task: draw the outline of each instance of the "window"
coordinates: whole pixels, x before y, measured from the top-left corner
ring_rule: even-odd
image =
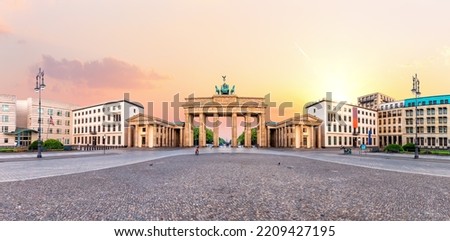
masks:
[[[9,116],[7,115],[2,115],[2,122],[6,123],[9,122]]]
[[[4,104],[3,106],[2,104],[2,111],[4,112],[8,112],[9,110],[9,105]]]
[[[1,131],[3,133],[4,133],[8,132],[9,128],[8,130],[8,126],[2,126]]]
[[[62,116],[62,111],[60,110],[57,111],[57,116]]]

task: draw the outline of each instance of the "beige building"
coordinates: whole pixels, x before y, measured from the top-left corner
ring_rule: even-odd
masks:
[[[158,147],[181,147],[183,142],[183,123],[177,123],[177,124],[151,116],[147,116],[143,114],[138,114],[128,119],[130,130],[128,135],[128,139],[129,147],[147,147],[151,148]]]
[[[449,124],[450,95],[439,95],[437,96],[433,96],[421,97],[417,99],[417,129],[414,121],[416,117],[415,112],[416,101],[415,98],[407,99],[404,102],[403,116],[402,123],[404,123],[403,134],[404,142],[401,144],[414,143],[415,133],[415,129],[417,130],[418,140],[418,146],[422,148],[435,149],[448,149],[450,137],[448,132]]]
[[[73,134],[72,141],[75,145],[86,146],[95,146],[99,145],[114,146],[128,146],[129,126],[126,120],[135,115],[143,114],[144,110],[143,106],[139,103],[131,102],[127,100],[118,100],[80,108],[73,110]]]
[[[66,145],[72,144],[71,139],[72,135],[71,130],[72,123],[71,122],[71,110],[77,107],[74,105],[52,100],[45,99],[41,99],[41,114],[42,122],[41,126],[42,130],[41,135],[43,141],[50,139],[55,139]],[[38,121],[39,117],[39,98],[29,98],[25,100],[17,100],[17,127],[26,129],[35,130],[31,138],[33,141],[38,139],[37,133],[39,125]],[[25,146],[31,143],[24,143]]]
[[[16,96],[12,95],[1,94],[0,97],[0,136],[0,147],[5,146],[16,146],[16,141],[14,133],[16,129]]]
[[[348,104],[344,102],[336,102],[328,100],[321,100],[307,106],[307,113],[316,117],[322,120],[320,144],[321,147],[333,147],[350,146],[357,147],[364,143],[367,146],[377,146],[377,112],[372,109],[354,105]]]
[[[358,103],[358,106],[365,107],[363,108],[375,109],[375,110],[382,104],[391,102],[395,101],[395,99],[384,94],[377,92],[375,93],[374,93],[358,97],[357,99]]]
[[[282,121],[277,123],[267,123],[269,144],[268,147],[276,147],[299,148],[320,148],[322,145],[322,137],[321,130],[322,120],[314,116],[308,114],[306,115],[293,117]]]
[[[381,104],[378,109],[378,126],[379,146],[383,147],[390,144],[397,144],[402,145],[406,144],[406,139],[403,137],[405,132],[405,128],[404,101],[396,101],[388,103]]]

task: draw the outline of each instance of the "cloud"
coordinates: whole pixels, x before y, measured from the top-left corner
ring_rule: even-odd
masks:
[[[166,79],[168,78],[153,71],[146,72],[137,66],[123,61],[112,58],[104,58],[101,60],[97,60],[86,62],[82,62],[78,60],[66,60],[68,59],[57,60],[51,56],[43,54],[41,66],[45,71],[45,75],[70,84],[83,85],[92,88],[105,88],[109,89],[128,88],[134,89],[146,87],[152,87],[152,81]],[[35,67],[32,68],[35,72]]]

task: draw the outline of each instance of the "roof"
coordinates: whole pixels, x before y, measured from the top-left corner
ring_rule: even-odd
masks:
[[[341,102],[339,102],[330,100],[322,99],[322,100],[314,102],[309,103],[304,107],[307,108],[311,107],[319,103],[324,102],[329,102],[337,104]],[[357,105],[351,104],[345,101],[343,101],[344,104],[348,106],[355,107],[363,109],[370,111],[372,111],[376,112],[377,111],[371,108],[361,106]]]
[[[3,134],[10,135],[16,135],[20,134],[24,132],[30,132],[37,133],[39,132],[33,129],[23,128],[16,128],[16,130],[12,132],[5,133]]]
[[[116,101],[112,101],[104,103],[102,103],[94,105],[84,107],[72,110],[75,111],[77,111],[94,107],[103,106],[117,103],[124,102],[131,104],[140,108],[144,108],[144,106],[138,102],[132,102],[128,100],[118,100]]]
[[[157,117],[145,115],[146,114],[139,113],[127,119],[128,122],[130,123],[134,121],[136,121],[139,123],[148,122],[161,123],[174,126],[182,126],[184,123],[183,124],[170,122],[168,121]]]

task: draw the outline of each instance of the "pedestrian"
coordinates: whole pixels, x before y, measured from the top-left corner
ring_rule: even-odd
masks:
[[[199,155],[199,146],[197,146],[195,151],[195,155]]]

